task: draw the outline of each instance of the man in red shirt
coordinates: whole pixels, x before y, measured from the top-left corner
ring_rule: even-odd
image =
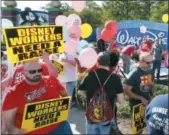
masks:
[[[21,64],[16,67],[14,72],[13,77],[9,78],[5,78],[2,82],[1,85],[2,83],[2,92],[5,88],[5,87],[9,86],[13,86],[20,82],[22,79],[23,81],[23,73],[22,75],[23,68],[23,64]],[[50,75],[56,77],[58,76],[58,72],[54,67],[52,64],[52,63],[49,59],[49,55],[48,53],[44,53],[42,57],[43,61],[44,62],[39,62],[43,70],[42,74],[46,76],[46,75]]]
[[[136,46],[134,45],[128,45],[122,49],[120,53],[121,57],[123,60],[123,68],[125,73],[128,74],[130,70],[130,64],[131,56],[133,55],[134,51],[136,48]]]
[[[42,72],[43,70],[41,66],[38,62],[34,60],[34,61],[27,62],[23,64],[23,71],[24,79],[20,82],[10,89],[5,98],[2,109],[3,111],[3,116],[5,121],[5,125],[7,130],[9,134],[24,134],[23,128],[22,130],[21,128],[22,120],[25,104],[30,103],[37,102],[52,99],[56,99],[60,97],[60,96],[64,97],[68,96],[68,94],[64,87],[61,84],[55,77],[51,76],[42,76]],[[62,133],[67,134],[72,134],[72,132],[69,124],[66,120],[65,122],[58,123],[56,124],[35,130],[25,134],[58,134]]]

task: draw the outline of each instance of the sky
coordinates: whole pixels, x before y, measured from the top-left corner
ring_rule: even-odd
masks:
[[[21,10],[24,10],[25,7],[29,7],[33,10],[42,10],[41,7],[44,7],[47,3],[51,2],[49,0],[47,1],[17,1],[17,8],[21,8]],[[60,1],[63,3],[68,3],[71,7],[71,1]],[[98,1],[95,2],[100,5],[102,2]],[[1,5],[4,6],[4,4]]]

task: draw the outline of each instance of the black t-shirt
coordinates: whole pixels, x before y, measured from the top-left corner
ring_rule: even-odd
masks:
[[[152,71],[151,69],[147,71],[143,71],[141,68],[138,67],[134,69],[130,72],[128,77],[126,81],[126,84],[132,86],[132,90],[131,91],[136,94],[143,97],[148,100],[150,100],[150,96],[152,91],[153,82]],[[140,103],[142,102],[139,100],[137,100],[130,98],[129,99],[131,107]]]
[[[123,89],[121,81],[118,75],[117,75],[113,73],[112,74],[108,81],[107,82],[105,86],[105,89],[109,97],[112,107],[113,110],[114,106],[114,102],[116,98],[116,95],[122,93],[123,93]],[[85,90],[86,92],[87,100],[87,104],[88,104],[90,100],[96,91],[99,87],[100,85],[94,72],[89,72],[86,76],[82,82],[79,87],[80,90]],[[104,84],[104,83],[108,77],[111,73],[107,70],[103,69],[97,69],[96,72],[99,78],[101,83]]]

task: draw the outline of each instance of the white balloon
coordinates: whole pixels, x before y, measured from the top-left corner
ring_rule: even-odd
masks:
[[[13,25],[12,21],[11,21],[8,19],[2,19],[2,29],[4,28],[13,27]],[[1,34],[0,39],[1,40],[3,41],[4,39],[3,38],[2,31],[1,29],[1,33],[0,34]]]
[[[142,33],[146,33],[147,31],[147,27],[143,26],[140,27],[140,32]]]
[[[58,25],[65,25],[67,17],[63,15],[60,15],[56,17],[55,20],[55,24]]]
[[[13,27],[14,26],[12,22],[13,21],[11,21],[8,19],[2,19],[2,28]]]
[[[73,25],[78,25],[80,28],[80,26],[82,22],[80,16],[76,14],[70,14],[67,18],[65,25],[68,29],[70,27]]]

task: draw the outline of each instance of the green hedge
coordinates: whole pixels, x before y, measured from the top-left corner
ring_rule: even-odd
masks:
[[[122,105],[117,104],[118,108],[118,117],[124,117],[122,118],[131,117],[131,114],[129,104],[129,99],[127,95],[125,95],[125,97],[126,103],[124,104],[120,104]],[[155,95],[160,95],[165,94],[169,92],[168,87],[167,85],[155,84]],[[85,107],[86,99],[77,94],[77,96],[79,103],[81,107]],[[78,81],[78,86],[80,82],[81,81]]]

